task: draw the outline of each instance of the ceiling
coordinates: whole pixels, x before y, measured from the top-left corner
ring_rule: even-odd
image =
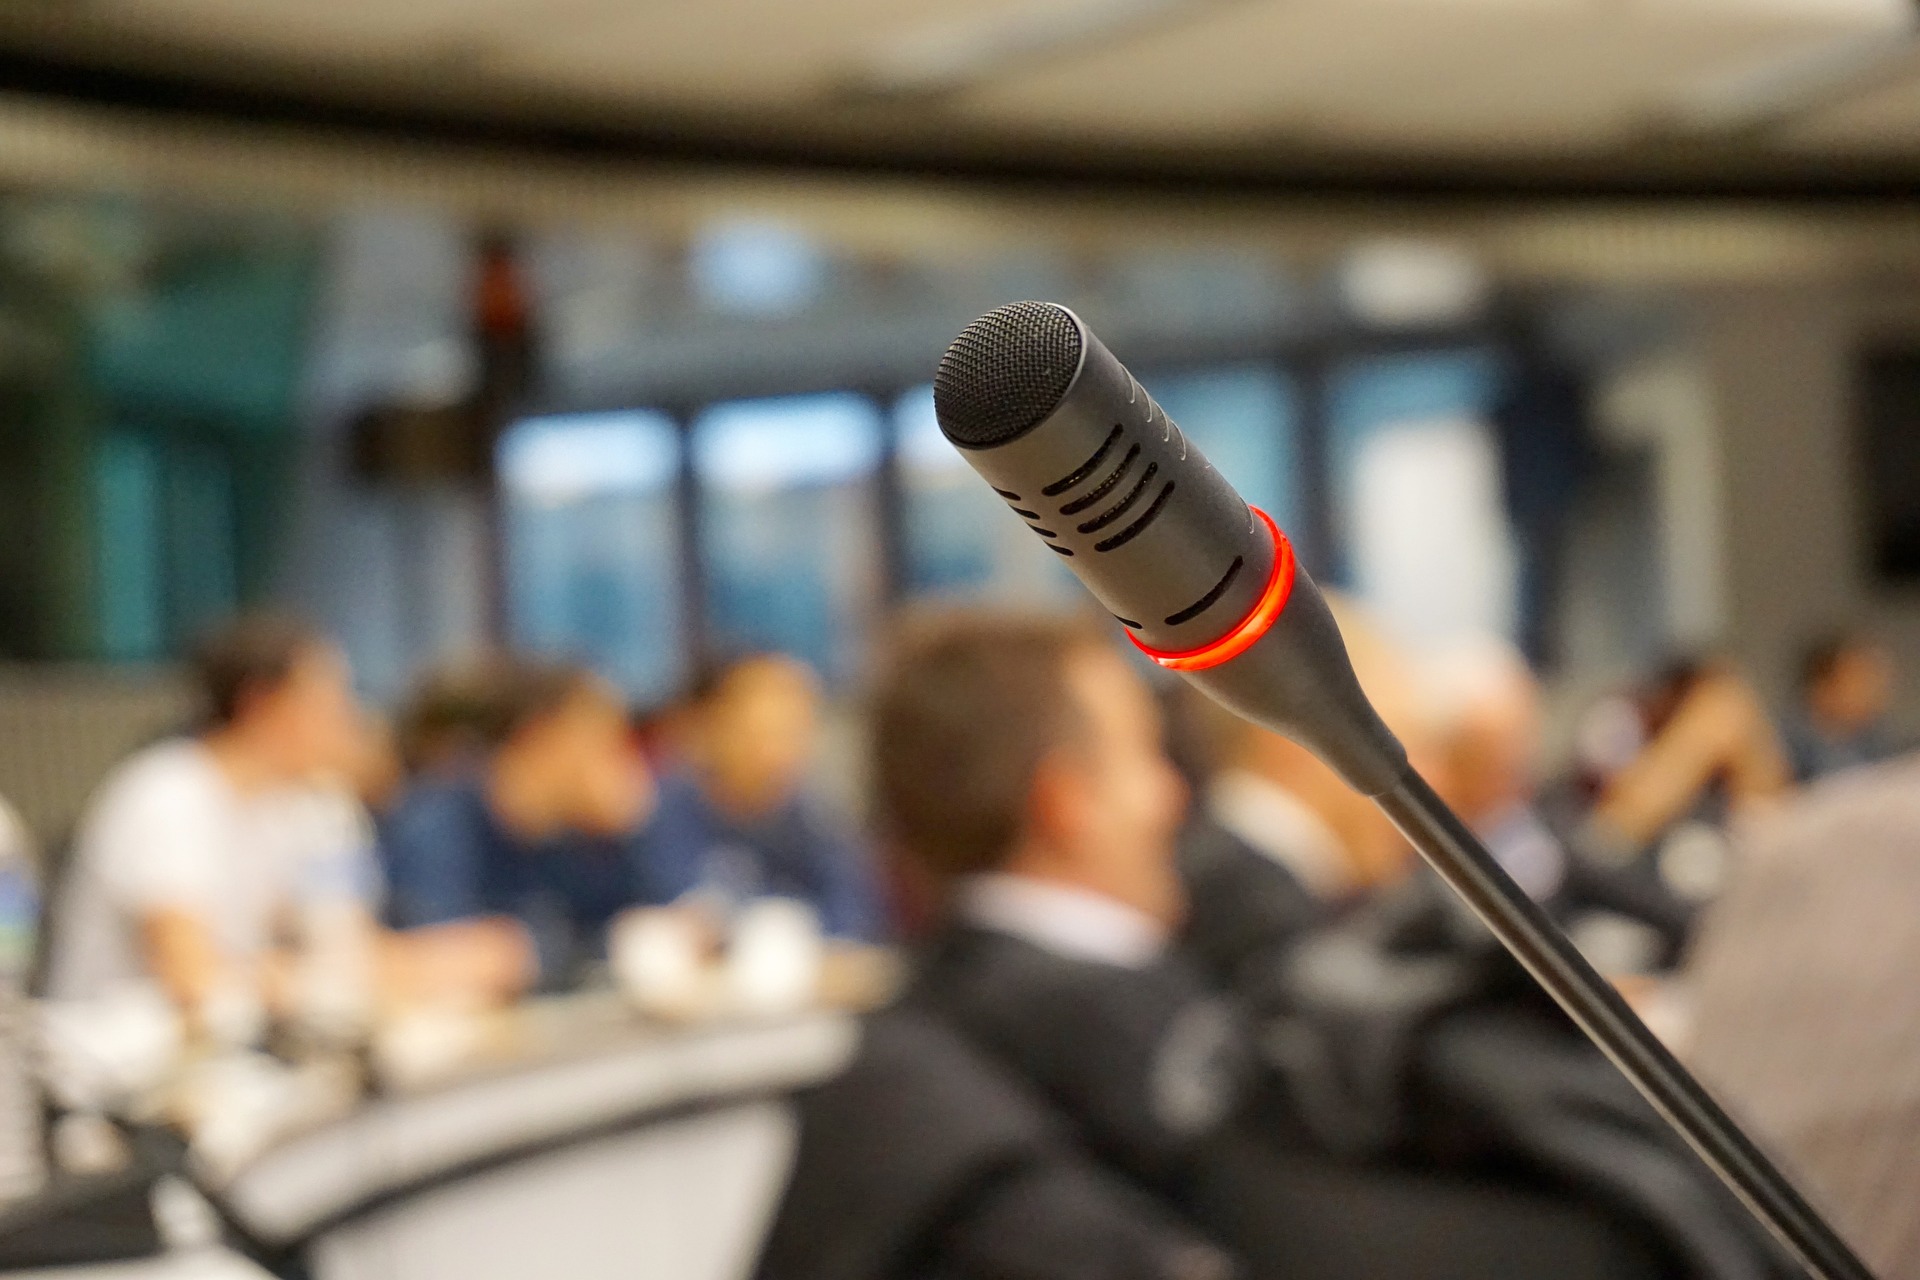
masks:
[[[174,113],[200,113],[564,149],[1007,173],[1172,176],[1389,187],[1468,183],[1595,190],[1920,191],[1920,32],[1913,0],[976,0],[964,7],[903,0],[191,0],[15,0],[0,19],[0,86]]]

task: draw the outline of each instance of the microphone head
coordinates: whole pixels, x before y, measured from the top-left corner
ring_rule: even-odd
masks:
[[[945,438],[961,449],[980,450],[1007,444],[1033,429],[1057,409],[1081,367],[1084,349],[1079,323],[1068,309],[1051,303],[1024,301],[999,307],[969,324],[944,354],[934,380],[935,414]]]

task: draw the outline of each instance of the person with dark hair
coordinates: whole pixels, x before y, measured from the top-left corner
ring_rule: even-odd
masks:
[[[1892,659],[1882,644],[1862,632],[1841,632],[1823,638],[1807,648],[1799,666],[1796,704],[1787,720],[1787,742],[1797,779],[1807,783],[1834,772],[1886,760],[1897,752],[1884,723],[1893,693],[1894,673]]]
[[[770,652],[738,658],[707,668],[693,684],[679,735],[683,767],[662,781],[660,809],[646,836],[643,852],[658,882],[678,895],[702,898],[722,916],[742,902],[767,895],[804,901],[818,912],[826,934],[869,941],[883,934],[878,886],[863,849],[803,791],[820,737],[820,695],[813,673],[799,660]]]
[[[297,1003],[306,982],[285,939],[320,917],[342,922],[371,961],[378,995],[432,995],[452,986],[467,994],[496,994],[512,987],[514,962],[484,931],[407,938],[384,938],[372,925],[379,878],[366,816],[342,780],[362,755],[368,726],[355,697],[346,657],[326,636],[294,618],[259,613],[241,617],[211,632],[193,651],[191,667],[204,712],[198,732],[160,742],[123,762],[98,788],[82,819],[53,934],[47,984],[56,999],[109,997],[136,984],[156,983],[200,1030],[244,1041],[265,1016]]]
[[[406,928],[493,916],[512,919],[535,953],[542,985],[562,985],[603,947],[605,928],[622,909],[672,896],[648,880],[653,868],[627,843],[643,827],[653,802],[651,777],[630,739],[624,706],[611,685],[583,668],[500,655],[470,665],[457,677],[445,672],[429,677],[427,688],[462,689],[457,713],[438,722],[441,770],[421,775],[383,824],[381,846],[390,882],[389,919]]]
[[[1462,1020],[1477,989],[1471,967],[1421,952],[1404,965],[1369,936],[1393,927],[1395,915],[1305,934],[1291,911],[1267,915],[1276,936],[1225,949],[1201,934],[1246,922],[1194,894],[1175,848],[1187,792],[1164,752],[1156,707],[1144,681],[1110,642],[1071,621],[965,614],[914,630],[898,648],[874,699],[871,755],[876,821],[887,846],[935,888],[944,918],[900,1003],[873,1020],[877,1040],[850,1074],[805,1103],[799,1166],[775,1238],[767,1280],[878,1280],[921,1275],[1180,1275],[1172,1257],[1207,1274],[1262,1276],[1588,1277],[1753,1280],[1774,1273],[1706,1176],[1596,1052],[1554,1023],[1496,1007]],[[1085,1250],[1043,1221],[977,1220],[997,1186],[985,1173],[960,1201],[922,1208],[968,1122],[924,1117],[905,1151],[887,1119],[975,1070],[973,1055],[1013,1078],[1018,1095],[1052,1111],[1073,1152],[1147,1198],[1152,1211],[1212,1238],[1213,1250],[1141,1251],[1131,1265]],[[900,1020],[931,1023],[965,1045],[970,1055],[909,1055],[895,1037]],[[1028,1270],[978,1265],[939,1252],[955,1233],[1043,1263]],[[1228,949],[1259,965],[1264,983],[1221,981]],[[993,1117],[1006,1096],[995,1086],[972,1111]],[[1280,865],[1253,850],[1229,874]],[[895,1244],[877,1256],[865,1247],[875,1237]]]

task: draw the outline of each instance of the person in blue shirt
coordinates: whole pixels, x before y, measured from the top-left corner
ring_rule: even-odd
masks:
[[[817,911],[827,935],[853,940],[874,941],[884,934],[878,884],[866,851],[802,792],[816,755],[820,729],[820,692],[811,671],[800,661],[780,654],[754,654],[715,668],[693,690],[679,768],[661,781],[657,814],[640,840],[638,860],[648,865],[652,882],[679,898],[707,901],[720,915],[756,897],[777,896],[805,901]]]
[[[1838,771],[1884,761],[1899,752],[1885,721],[1892,701],[1895,674],[1890,654],[1873,638],[1862,633],[1846,632],[1826,637],[1808,647],[1801,660],[1798,685],[1799,701],[1786,719],[1785,735],[1797,780],[1806,783]]]
[[[603,951],[607,926],[626,907],[669,900],[677,892],[650,879],[653,869],[629,841],[644,826],[653,802],[652,779],[628,734],[624,707],[612,685],[579,667],[495,658],[465,686],[490,690],[468,717],[475,749],[466,764],[421,775],[384,821],[380,839],[389,882],[389,915],[401,928],[483,917],[505,917],[520,925],[537,959],[541,987],[562,987]]]

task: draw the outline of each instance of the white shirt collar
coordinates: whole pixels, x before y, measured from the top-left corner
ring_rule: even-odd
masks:
[[[959,887],[956,905],[959,916],[972,925],[1015,937],[1064,958],[1136,969],[1150,966],[1162,956],[1168,944],[1168,930],[1161,922],[1127,905],[1091,891],[1010,874],[998,873],[968,877]]]
[[[1355,889],[1352,869],[1339,836],[1321,817],[1290,792],[1263,777],[1243,769],[1227,769],[1216,776],[1208,788],[1207,803],[1211,817],[1232,834],[1292,872],[1311,893],[1323,899],[1340,898]]]

